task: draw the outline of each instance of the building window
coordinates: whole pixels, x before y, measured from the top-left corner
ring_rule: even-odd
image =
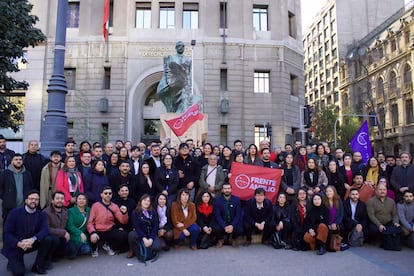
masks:
[[[254,93],[270,93],[270,89],[269,85],[270,81],[270,72],[263,72],[257,71],[255,72],[254,73]]]
[[[398,105],[396,104],[392,104],[391,107],[392,124],[393,128],[394,127],[398,126],[398,114],[399,116],[398,111]]]
[[[221,69],[220,70],[220,90],[223,91],[227,91],[227,69],[223,68]]]
[[[183,29],[198,29],[199,15],[199,10],[198,3],[184,3],[183,6]]]
[[[220,144],[225,145],[229,144],[228,143],[228,126],[226,125],[220,125]]]
[[[396,40],[394,39],[392,39],[390,45],[391,43],[391,52],[395,51],[397,47],[396,46]]]
[[[113,21],[114,11],[114,7],[113,0],[110,0],[109,15],[109,24],[108,22],[109,27],[113,27]]]
[[[253,29],[256,31],[268,31],[268,7],[266,6],[258,6],[254,5],[253,8]]]
[[[339,94],[336,90],[334,93],[334,101],[336,104],[339,100]]]
[[[227,1],[225,2],[220,2],[220,28],[222,28],[223,29],[228,27],[227,22]]]
[[[380,59],[384,57],[384,52],[382,47],[380,47],[379,49],[378,47],[378,51],[379,57]]]
[[[414,117],[413,100],[411,99],[405,102],[406,120],[406,124],[410,124],[414,123]]]
[[[315,100],[319,98],[319,91],[316,89],[315,88],[314,94]]]
[[[289,36],[296,38],[297,35],[296,20],[295,14],[288,12],[289,29]]]
[[[390,75],[389,84],[389,89],[392,90],[396,89],[397,85],[396,73],[393,70]]]
[[[78,28],[79,26],[79,20],[80,2],[78,1],[68,2],[67,12],[66,27],[69,28]]]
[[[332,45],[336,44],[336,34],[333,34],[331,38],[332,44]]]
[[[325,51],[328,51],[329,49],[329,41],[326,41],[325,44]]]
[[[64,70],[64,74],[66,81],[68,91],[69,90],[75,90],[76,88],[76,69],[74,68],[65,68]]]
[[[171,29],[175,28],[175,8],[174,3],[160,3],[160,28],[163,29]]]
[[[265,140],[267,138],[266,135],[266,131],[264,126],[262,125],[256,125],[254,129],[254,144],[257,146],[259,146],[260,142],[261,141]]]
[[[109,132],[109,124],[107,123],[101,123],[100,134],[100,141],[104,144],[106,144],[107,143],[109,139],[108,140]]]
[[[151,28],[151,2],[147,2],[143,3],[139,2],[141,3],[136,3],[136,20],[135,27],[141,29],[147,29]]]
[[[111,75],[111,67],[104,67],[104,85],[103,89],[110,89]]]
[[[335,77],[334,80],[334,88],[337,88],[339,84],[338,81],[338,77]]]
[[[377,82],[377,95],[378,95],[382,96],[384,93],[384,88],[383,79],[381,78],[379,78]]]
[[[408,84],[412,82],[411,69],[411,67],[407,64],[404,69],[404,84]]]
[[[332,57],[335,58],[337,57],[337,49],[336,48],[332,50]]]
[[[408,30],[404,32],[404,40],[406,45],[408,45],[410,40],[410,31]]]
[[[342,103],[343,107],[346,108],[349,106],[349,99],[348,94],[344,94],[343,96]]]
[[[296,96],[300,95],[299,94],[299,84],[298,77],[296,75],[290,74],[290,81],[291,95]]]

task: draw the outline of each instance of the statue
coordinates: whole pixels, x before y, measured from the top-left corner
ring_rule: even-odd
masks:
[[[181,113],[188,109],[193,103],[202,101],[200,97],[195,95],[192,90],[192,77],[191,73],[192,69],[192,59],[183,55],[185,46],[183,42],[179,41],[176,44],[176,54],[164,57],[163,65],[164,69],[163,76],[158,85],[157,89],[157,93],[166,108],[167,112],[175,113],[176,112]]]

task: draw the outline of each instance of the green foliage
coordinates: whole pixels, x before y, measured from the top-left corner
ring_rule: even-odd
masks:
[[[313,122],[314,134],[314,138],[315,136],[314,142],[317,141],[322,142],[326,142],[331,145],[334,141],[334,127],[335,121],[338,115],[335,111],[334,107],[328,107],[324,109],[319,109],[314,112]]]
[[[28,88],[29,84],[25,80],[19,81],[9,74],[15,73],[20,71],[18,66],[19,62],[26,63],[27,61],[24,55],[24,49],[30,46],[34,47],[40,43],[45,41],[46,38],[40,29],[33,27],[39,19],[30,13],[33,6],[26,0],[0,0],[0,9],[1,13],[0,20],[0,127],[5,128],[11,128],[15,133],[18,129],[23,116],[22,110],[19,109],[19,106],[9,100],[10,93],[15,90],[20,89],[24,90]]]
[[[351,152],[351,148],[349,145],[349,143],[361,125],[361,122],[359,117],[343,117],[343,123],[341,124],[339,134],[337,140],[338,138],[338,146],[342,148],[347,152]],[[348,112],[343,112],[346,113]]]

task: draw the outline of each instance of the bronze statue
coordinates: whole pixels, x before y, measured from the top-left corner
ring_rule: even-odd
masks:
[[[176,112],[181,113],[188,109],[194,102],[197,102],[192,89],[192,78],[191,74],[192,68],[192,59],[183,55],[185,46],[183,42],[179,41],[176,44],[176,54],[164,57],[164,64],[163,62],[164,69],[163,76],[158,85],[157,92],[166,108],[167,112],[175,113]]]

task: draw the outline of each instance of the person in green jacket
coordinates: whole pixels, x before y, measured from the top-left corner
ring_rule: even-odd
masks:
[[[91,253],[91,248],[89,242],[89,236],[87,230],[87,224],[89,217],[90,209],[87,205],[87,198],[84,193],[80,193],[77,197],[75,206],[68,210],[68,215],[67,230],[70,235],[70,240],[77,249],[77,255],[87,255]]]

